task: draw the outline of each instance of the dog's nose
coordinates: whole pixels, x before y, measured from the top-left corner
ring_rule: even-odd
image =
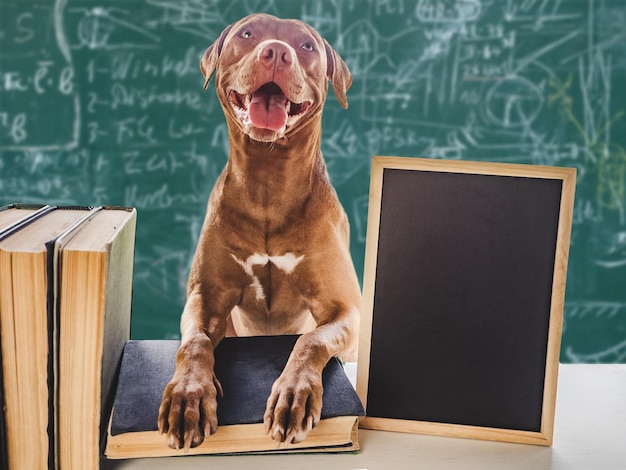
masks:
[[[258,55],[259,61],[268,68],[277,69],[288,68],[293,64],[294,60],[292,48],[288,44],[277,41],[272,41],[261,44]]]

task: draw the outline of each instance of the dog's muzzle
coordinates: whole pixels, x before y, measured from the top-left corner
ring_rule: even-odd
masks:
[[[241,93],[231,89],[228,94],[229,101],[237,116],[246,131],[252,126],[258,129],[263,129],[274,131],[282,136],[290,126],[294,125],[306,113],[312,104],[309,100],[298,104],[290,101],[278,85],[273,82],[268,82],[252,93]]]

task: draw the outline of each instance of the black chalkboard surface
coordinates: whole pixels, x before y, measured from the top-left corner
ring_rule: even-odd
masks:
[[[364,312],[359,370],[359,394],[367,406],[366,427],[449,434],[460,436],[551,445],[555,394],[562,325],[565,280],[572,216],[575,170],[567,168],[377,157],[373,161],[364,285]]]

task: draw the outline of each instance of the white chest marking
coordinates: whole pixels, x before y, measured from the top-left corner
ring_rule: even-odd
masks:
[[[252,282],[250,285],[256,292],[256,296],[257,300],[263,300],[265,296],[262,285],[253,270],[254,266],[266,266],[269,262],[287,274],[291,274],[303,259],[305,255],[297,256],[290,252],[285,254],[277,256],[271,256],[267,254],[254,254],[250,256],[244,261],[231,253],[234,260],[243,268],[244,272],[252,278]]]

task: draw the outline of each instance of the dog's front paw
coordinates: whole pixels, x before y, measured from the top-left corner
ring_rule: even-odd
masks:
[[[323,388],[321,374],[317,370],[293,371],[285,370],[272,386],[272,391],[268,399],[264,419],[265,431],[275,440],[279,442],[295,443],[303,441],[308,435],[312,428],[318,424],[321,416]]]
[[[213,434],[217,431],[217,393],[222,393],[221,386],[216,377],[207,371],[192,374],[187,371],[186,373],[176,373],[164,390],[162,402],[159,411],[158,423],[159,431],[166,436],[167,444],[174,449],[182,449],[186,451],[201,444],[206,436]]]

